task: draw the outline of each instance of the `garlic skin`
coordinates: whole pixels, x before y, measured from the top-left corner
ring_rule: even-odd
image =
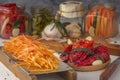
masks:
[[[93,67],[95,65],[99,65],[103,64],[103,61],[101,60],[96,60],[92,63]]]
[[[58,31],[58,29],[56,28],[54,23],[51,23],[45,27],[45,29],[43,30],[43,33],[44,35],[41,36],[45,36],[49,38],[61,38],[62,37],[62,34]],[[54,28],[53,27],[54,27]],[[53,28],[53,29],[52,29]]]
[[[81,35],[81,28],[78,24],[77,22],[73,22],[65,27],[67,31],[69,36],[72,38],[79,38]]]

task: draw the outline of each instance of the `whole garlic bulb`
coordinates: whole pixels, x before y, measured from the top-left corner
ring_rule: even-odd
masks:
[[[66,26],[66,31],[67,29],[68,35],[72,38],[79,38],[81,35],[81,28],[77,22],[72,22],[72,23]]]
[[[62,37],[62,34],[58,31],[57,27],[55,27],[55,23],[51,23],[45,27],[45,29],[43,30],[44,35],[46,35],[48,38],[61,38]],[[53,27],[54,27],[54,28]],[[52,29],[53,28],[53,29]]]

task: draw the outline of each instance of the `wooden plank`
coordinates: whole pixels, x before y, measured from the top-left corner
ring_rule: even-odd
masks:
[[[100,76],[100,80],[108,80],[113,73],[116,69],[119,64],[118,63],[118,59],[120,62],[120,57],[118,58],[114,61],[106,68],[104,72],[102,72]]]
[[[63,78],[65,79],[63,80],[77,80],[77,72],[73,70],[69,70],[71,71],[67,71],[58,73],[58,75],[59,75]]]
[[[35,76],[32,76],[32,77],[27,74],[22,70],[21,71],[20,67],[14,67],[13,64],[15,63],[11,61],[8,57],[3,54],[4,53],[0,51],[0,61],[12,72],[14,72],[12,73],[16,75],[15,76],[19,78],[21,80],[35,80]]]
[[[60,42],[53,40],[43,40],[45,39],[39,41],[43,43],[46,45],[51,49],[55,50],[57,52],[63,52],[63,51],[66,47],[68,44],[65,42]]]

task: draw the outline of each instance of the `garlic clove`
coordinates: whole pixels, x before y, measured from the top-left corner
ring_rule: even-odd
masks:
[[[92,63],[93,67],[95,65],[99,65],[103,64],[103,61],[101,60],[96,60]]]
[[[19,35],[20,31],[20,29],[19,28],[15,28],[12,30],[12,34],[14,38],[15,37]]]
[[[90,36],[86,37],[86,40],[92,41],[94,39]]]
[[[70,38],[69,40],[68,38],[67,43],[69,44],[73,44],[73,43]]]

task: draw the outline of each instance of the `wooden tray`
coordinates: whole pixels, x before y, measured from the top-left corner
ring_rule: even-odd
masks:
[[[92,71],[99,70],[104,68],[110,64],[111,60],[108,60],[107,62],[100,65],[90,66],[86,66],[76,67],[74,64],[68,63],[71,67],[73,67],[74,70],[81,71]]]
[[[66,64],[62,62],[60,62],[59,67],[59,68],[60,69],[49,72],[30,72],[29,69],[26,68],[22,66],[16,66],[18,67],[12,66],[17,63],[17,62],[8,55],[1,50],[1,46],[0,48],[0,61],[11,71],[21,80],[39,80],[39,76],[51,74],[57,74],[57,75],[62,77],[63,78],[65,79],[63,80],[76,80],[77,77],[75,76],[77,76],[75,71],[69,66]]]

